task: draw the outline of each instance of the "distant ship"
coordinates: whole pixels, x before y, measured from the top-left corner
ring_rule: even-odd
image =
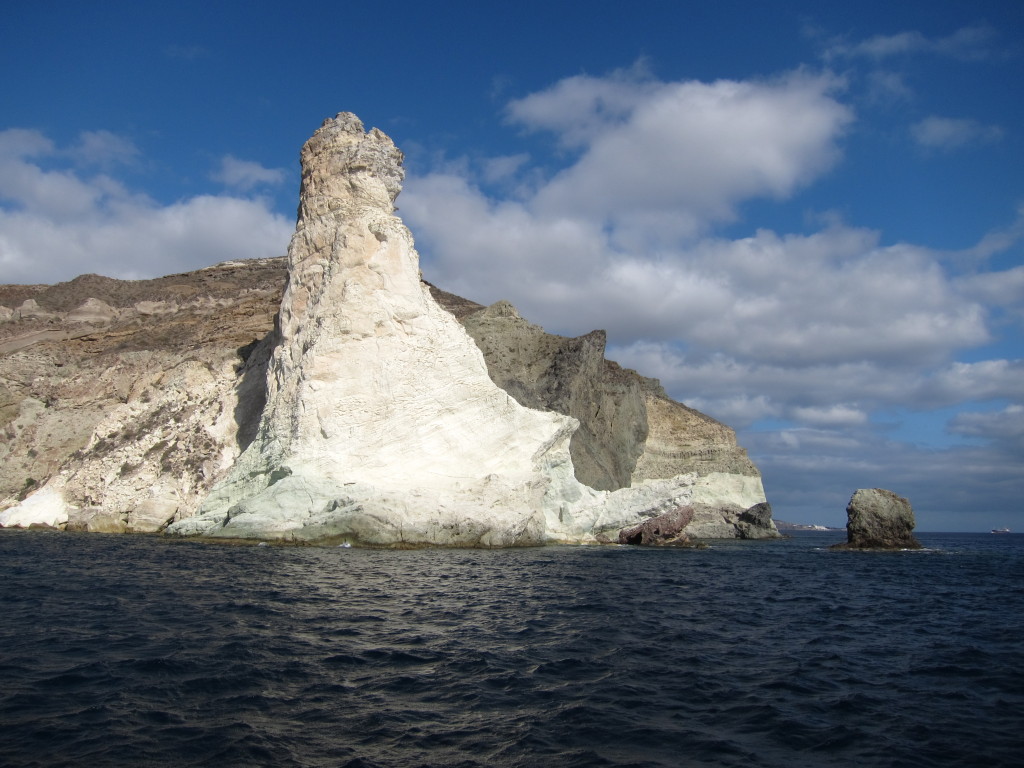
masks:
[[[992,529],[990,533],[997,534],[1006,534],[1010,533],[1010,529],[1005,527],[998,529]]]

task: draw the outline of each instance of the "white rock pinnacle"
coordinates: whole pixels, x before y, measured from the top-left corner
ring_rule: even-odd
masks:
[[[323,124],[303,148],[301,197],[296,231],[289,247],[289,280],[280,309],[280,335],[268,372],[268,400],[258,435],[194,517],[172,525],[171,533],[235,537],[349,541],[371,545],[515,546],[555,541],[585,541],[689,501],[694,494],[694,476],[682,476],[612,493],[594,491],[575,480],[567,443],[578,423],[572,417],[524,408],[490,380],[481,351],[451,314],[440,308],[421,281],[412,236],[394,212],[403,175],[401,152],[376,128],[366,133],[357,117],[344,112]]]

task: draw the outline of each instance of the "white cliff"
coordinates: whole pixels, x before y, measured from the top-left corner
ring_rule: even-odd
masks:
[[[609,493],[596,491],[575,480],[568,447],[577,420],[560,414],[523,407],[491,381],[480,350],[451,314],[440,308],[421,281],[411,235],[393,211],[402,178],[401,155],[387,136],[375,129],[365,133],[357,117],[344,113],[324,123],[302,150],[302,193],[296,231],[289,248],[289,280],[281,306],[280,333],[268,372],[268,400],[259,431],[226,478],[214,488],[197,516],[172,525],[170,533],[231,537],[350,541],[372,545],[421,545],[514,546],[556,541],[583,541],[690,500],[695,486],[691,475]]]
[[[687,521],[686,536],[701,538],[777,536],[764,500],[759,474],[728,427],[668,399],[659,384],[604,359],[603,331],[572,339],[552,336],[524,321],[507,302],[485,308],[422,283],[412,239],[393,209],[403,176],[400,153],[386,136],[344,113],[326,122],[303,149],[303,183],[298,222],[285,267],[283,259],[235,262],[147,281],[121,281],[90,274],[53,286],[0,286],[0,526],[42,525],[81,531],[156,532],[217,537],[355,543],[380,546],[425,545],[489,546],[617,541],[620,530],[660,514]]]

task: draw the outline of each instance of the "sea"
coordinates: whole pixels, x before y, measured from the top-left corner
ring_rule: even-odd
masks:
[[[343,766],[347,767],[728,766],[788,768],[834,766],[1024,766],[1024,535],[919,533],[923,551],[883,552],[829,551],[845,532],[796,532],[782,541],[719,541],[705,549],[569,546],[496,550],[434,549],[403,551],[326,547],[231,546],[157,537],[0,530],[0,766]]]

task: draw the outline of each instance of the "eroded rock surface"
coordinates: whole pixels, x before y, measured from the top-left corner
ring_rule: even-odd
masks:
[[[268,342],[259,343],[272,331],[286,273],[282,259],[230,262],[199,271],[145,281],[121,281],[89,274],[55,286],[0,286],[0,305],[23,306],[27,295],[45,311],[45,319],[13,317],[0,326],[0,509],[13,506],[45,486],[52,503],[62,500],[65,513],[99,506],[129,527],[129,515],[149,503],[175,504],[179,515],[192,515],[216,478],[222,475],[254,432],[263,406]],[[161,315],[146,312],[155,304],[165,308]]]
[[[401,184],[401,155],[387,137],[344,114],[328,122],[304,148],[301,211],[288,258],[226,264],[157,280],[124,282],[90,274],[56,286],[0,286],[0,455],[0,508],[12,522],[34,508],[54,524],[92,530],[158,531],[172,518],[175,532],[262,538],[342,539],[382,545],[433,543],[492,546],[562,541],[615,541],[620,528],[690,503],[697,511],[689,533],[704,536],[742,536],[742,514],[764,498],[759,475],[726,426],[668,399],[657,383],[605,361],[603,332],[572,339],[546,334],[504,303],[487,308],[421,284],[415,250],[392,206]],[[770,517],[747,523],[751,535],[777,536]],[[476,345],[454,319],[464,321]]]
[[[693,507],[688,506],[678,508],[646,520],[638,525],[621,530],[618,537],[618,544],[644,546],[676,546],[683,547],[692,546],[693,543],[686,533],[686,528],[693,520],[695,513]]]
[[[847,507],[847,543],[835,546],[842,549],[918,549],[922,546],[913,535],[915,520],[911,505],[907,499],[886,489],[858,489],[853,495]]]

